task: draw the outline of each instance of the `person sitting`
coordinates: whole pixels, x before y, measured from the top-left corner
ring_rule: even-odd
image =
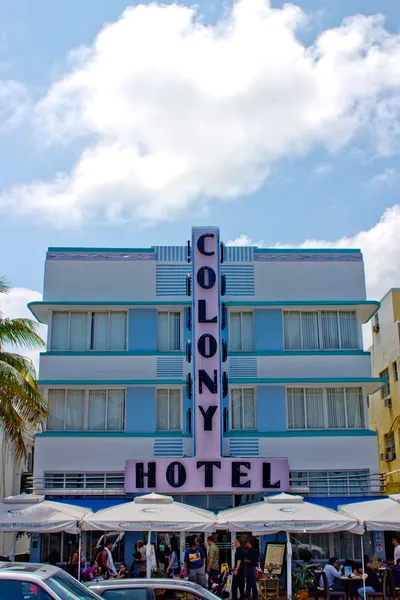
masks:
[[[377,574],[376,568],[372,568],[369,558],[366,554],[364,557],[364,572],[362,577],[365,581],[365,589],[364,585],[357,590],[359,596],[364,597],[364,588],[365,590],[365,594],[376,592],[382,592],[382,584]]]
[[[119,573],[118,571],[117,579],[129,578],[129,572],[126,563],[122,563],[120,566]]]
[[[344,591],[344,587],[334,580],[340,579],[339,580],[343,577],[343,567],[339,567],[339,561],[337,557],[331,557],[328,562],[325,566],[323,570],[327,578],[328,584],[330,590],[339,591]],[[323,588],[324,586],[323,579],[321,576],[320,583],[320,587]]]
[[[400,587],[400,559],[398,559],[392,570],[393,580],[395,588],[396,588]]]
[[[87,582],[91,581],[95,577],[97,573],[98,565],[96,560],[92,560],[90,563],[90,567],[89,565],[83,572],[83,581]]]

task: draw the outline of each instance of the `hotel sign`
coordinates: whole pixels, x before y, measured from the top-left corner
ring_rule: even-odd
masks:
[[[234,493],[242,489],[252,493],[276,490],[286,490],[289,486],[289,473],[287,459],[245,458],[230,458],[222,456],[222,420],[223,396],[221,386],[221,298],[220,252],[219,229],[209,228],[193,228],[192,243],[192,281],[193,293],[192,304],[193,326],[194,386],[194,458],[168,458],[128,460],[126,464],[125,491],[129,493],[156,491],[163,493],[215,492]]]

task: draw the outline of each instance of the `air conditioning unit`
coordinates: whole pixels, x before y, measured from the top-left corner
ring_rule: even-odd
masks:
[[[379,329],[379,324],[375,324],[373,327],[373,331],[374,333],[378,333],[380,328]]]
[[[390,397],[388,397],[384,399],[384,406],[388,408],[391,408],[392,406],[392,401]]]
[[[380,456],[380,460],[384,461],[385,459],[386,461],[386,455],[385,453],[381,453]]]
[[[391,462],[391,461],[395,460],[396,456],[397,455],[393,452],[387,452],[385,458],[385,459],[387,462]]]

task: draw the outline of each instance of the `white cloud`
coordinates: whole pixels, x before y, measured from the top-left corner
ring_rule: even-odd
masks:
[[[317,165],[314,171],[317,176],[322,176],[330,174],[333,170],[333,165],[330,163],[325,163]]]
[[[0,131],[1,131],[8,127],[20,124],[26,113],[29,102],[26,88],[21,84],[12,80],[0,80]]]
[[[33,319],[32,315],[27,306],[28,303],[34,301],[39,301],[42,299],[42,295],[38,292],[30,289],[22,288],[12,288],[8,294],[0,294],[0,311],[3,317],[12,319],[19,318],[28,318]],[[38,368],[40,350],[32,350],[20,347],[7,350],[16,351],[21,354],[26,356],[32,360],[37,370]],[[42,338],[46,340],[46,333],[47,327],[41,324],[39,332]]]
[[[201,199],[203,204],[207,198],[232,199],[257,189],[267,177],[272,164],[284,155],[304,154],[312,147],[340,148],[359,134],[372,134],[378,153],[395,152],[399,140],[400,84],[400,36],[386,32],[382,16],[347,18],[339,27],[322,32],[313,46],[305,47],[296,36],[306,17],[300,8],[288,3],[282,9],[271,9],[268,0],[239,0],[217,24],[205,25],[195,9],[176,4],[160,5],[155,3],[127,8],[119,20],[104,27],[91,46],[74,50],[70,58],[68,72],[54,83],[32,112],[41,142],[65,144],[79,139],[84,148],[74,168],[49,180],[14,186],[0,196],[2,209],[41,216],[54,224],[73,226],[91,220],[138,220],[145,223],[177,218],[185,214]]]
[[[392,187],[396,183],[398,179],[398,175],[396,170],[392,168],[385,168],[382,173],[377,174],[370,180],[369,184],[372,189],[376,190],[380,190],[383,188]]]

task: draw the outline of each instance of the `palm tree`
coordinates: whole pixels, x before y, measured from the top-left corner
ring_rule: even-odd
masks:
[[[48,413],[47,404],[39,389],[35,367],[30,359],[16,353],[5,351],[6,346],[22,346],[28,348],[45,348],[45,343],[38,333],[39,324],[32,320],[24,318],[14,319],[3,318],[0,311],[0,427],[6,438],[8,447],[15,458],[20,459],[26,455],[24,436],[30,426],[37,423],[43,423]],[[0,294],[6,294],[11,290],[5,278],[0,278]]]

